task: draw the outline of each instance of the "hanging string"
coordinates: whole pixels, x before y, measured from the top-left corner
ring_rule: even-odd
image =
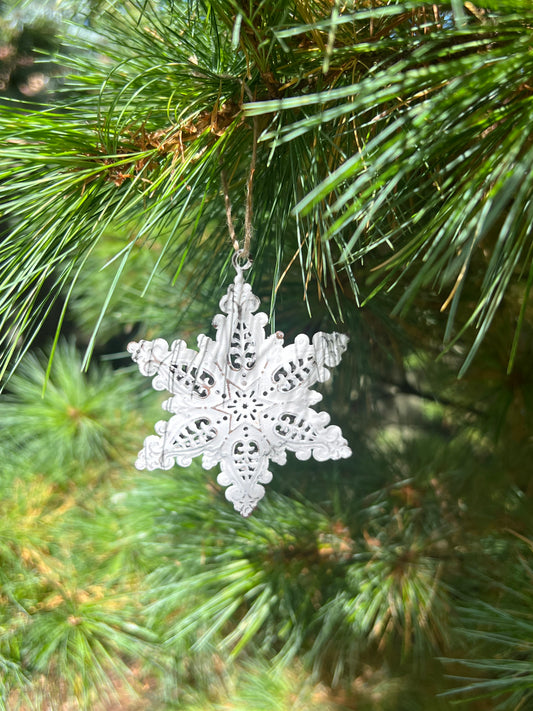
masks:
[[[252,223],[253,211],[253,182],[256,163],[258,132],[258,124],[257,117],[254,117],[253,122],[252,157],[251,158],[250,169],[247,184],[247,193],[245,215],[245,232],[243,250],[243,256],[248,259],[250,252],[250,246],[253,235],[253,227]]]
[[[241,249],[237,239],[232,217],[232,212],[231,203],[229,195],[229,188],[225,170],[222,169],[221,174],[221,178],[225,204],[226,217],[228,229],[233,248],[237,252]]]
[[[230,238],[233,248],[242,260],[248,261],[250,254],[250,247],[253,235],[253,227],[252,223],[253,213],[253,183],[256,165],[258,134],[258,122],[257,117],[253,117],[252,153],[249,172],[247,180],[247,186],[245,210],[244,233],[243,246],[241,247],[237,238],[233,221],[231,201],[229,193],[229,186],[226,173],[224,169],[221,170],[221,180],[224,197],[226,217]],[[244,88],[250,99],[254,99],[249,89],[244,84]]]

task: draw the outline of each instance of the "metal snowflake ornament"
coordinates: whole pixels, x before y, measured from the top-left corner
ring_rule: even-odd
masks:
[[[298,335],[292,345],[283,347],[283,334],[279,332],[267,337],[264,330],[269,317],[263,313],[254,314],[260,302],[242,276],[251,263],[240,266],[236,254],[233,261],[237,274],[220,303],[220,309],[227,315],[217,314],[212,322],[217,332],[215,341],[203,334],[197,336],[198,351],[190,350],[183,340],[175,340],[170,346],[162,339],[129,343],[128,349],[143,375],[152,377],[155,390],[167,390],[172,396],[162,404],[172,415],[169,420],[156,423],[156,435],[148,436],[136,462],[137,469],[169,469],[175,464],[187,467],[196,456],[203,455],[202,466],[208,470],[220,462],[219,484],[226,487],[225,496],[242,516],[249,516],[265,492],[263,485],[271,481],[272,475],[268,468],[270,460],[285,465],[288,451],[294,452],[299,461],[313,457],[318,461],[350,457],[351,453],[339,427],[329,424],[329,414],[311,409],[323,396],[310,388],[317,382],[325,382],[330,376],[328,368],[338,365],[348,343],[347,335],[318,333],[311,340],[304,334]]]

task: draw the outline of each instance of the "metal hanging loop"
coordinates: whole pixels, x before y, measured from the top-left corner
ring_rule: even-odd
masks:
[[[236,250],[232,257],[232,263],[238,275],[241,276],[243,272],[251,268],[252,262],[248,254],[246,254],[244,249]]]

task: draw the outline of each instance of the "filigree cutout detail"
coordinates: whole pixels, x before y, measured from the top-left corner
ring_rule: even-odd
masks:
[[[203,334],[197,338],[198,350],[188,349],[184,340],[176,340],[169,346],[162,338],[129,343],[128,349],[142,374],[153,378],[154,389],[168,391],[171,396],[162,406],[172,414],[168,421],[159,421],[155,427],[156,435],[147,436],[136,463],[138,469],[169,469],[176,464],[186,468],[196,456],[202,455],[202,466],[207,470],[220,463],[218,483],[226,488],[225,496],[243,516],[249,516],[265,492],[263,485],[271,481],[272,475],[268,468],[270,460],[285,465],[287,451],[293,452],[298,459],[307,460],[312,456],[318,461],[350,457],[351,453],[339,427],[329,424],[329,415],[310,408],[322,399],[321,394],[310,389],[315,383],[326,381],[330,376],[329,368],[337,366],[347,346],[348,336],[341,334],[316,333],[311,340],[304,334],[298,335],[293,344],[283,347],[283,334],[264,335],[268,317],[263,313],[253,313],[259,308],[259,301],[243,278],[242,271],[237,267],[237,276],[220,303],[222,313],[215,316],[213,324],[217,332],[215,341]]]

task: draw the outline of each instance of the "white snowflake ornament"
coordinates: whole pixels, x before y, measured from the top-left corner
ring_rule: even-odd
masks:
[[[323,396],[310,388],[317,382],[325,382],[330,376],[328,368],[338,364],[347,346],[348,336],[341,334],[316,333],[311,340],[304,334],[298,335],[292,345],[283,347],[283,333],[264,336],[268,317],[263,313],[254,314],[260,303],[243,277],[243,270],[250,265],[239,266],[238,258],[233,259],[237,275],[220,302],[220,309],[227,315],[217,314],[212,322],[217,332],[215,341],[203,334],[197,336],[198,351],[190,350],[183,340],[176,340],[169,346],[163,338],[129,343],[128,349],[143,375],[152,377],[155,390],[167,390],[172,396],[162,404],[172,415],[169,420],[156,423],[156,434],[147,437],[136,461],[137,469],[170,469],[175,463],[185,468],[196,456],[203,455],[202,466],[208,470],[220,462],[219,484],[226,487],[225,496],[242,516],[249,516],[265,492],[263,485],[271,482],[272,474],[268,468],[270,460],[285,465],[288,451],[294,452],[298,460],[307,460],[312,456],[318,461],[346,458],[352,455],[339,427],[329,424],[329,414],[311,409]]]

